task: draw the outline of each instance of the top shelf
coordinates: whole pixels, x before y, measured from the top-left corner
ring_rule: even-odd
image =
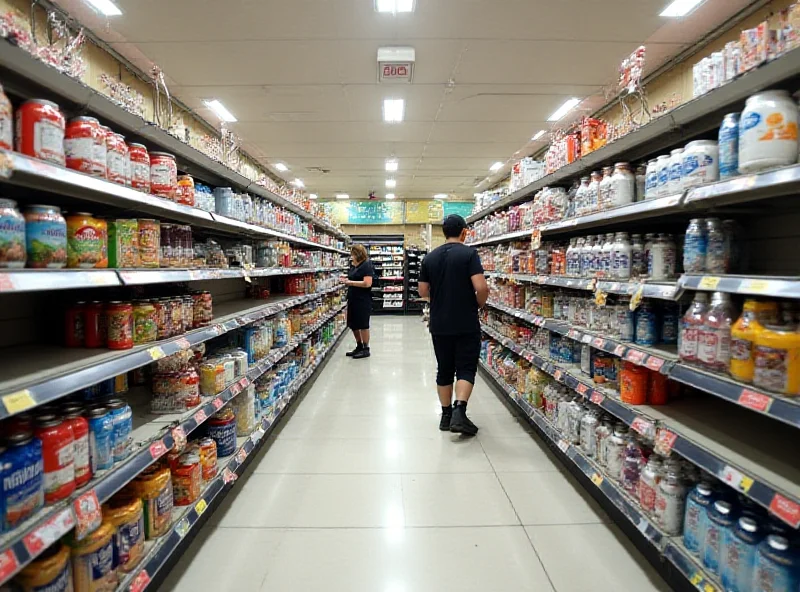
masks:
[[[756,92],[785,83],[789,83],[800,74],[800,47],[773,61],[747,73],[727,84],[692,100],[619,139],[540,179],[467,218],[468,223],[472,223],[507,207],[527,200],[544,187],[562,185],[580,176],[585,176],[602,165],[613,164],[621,160],[632,161],[656,154],[682,141],[719,127],[722,118],[727,112],[742,105],[747,98]]]
[[[241,190],[267,199],[291,211],[325,231],[342,240],[347,240],[347,235],[324,220],[315,216],[289,200],[268,190],[171,135],[159,127],[127,111],[99,92],[79,81],[34,58],[23,50],[6,42],[0,42],[0,72],[5,89],[12,89],[25,96],[46,96],[61,104],[68,103],[78,111],[92,113],[127,135],[134,135],[176,156],[180,164],[179,168],[201,179],[208,180],[219,185],[231,185]]]

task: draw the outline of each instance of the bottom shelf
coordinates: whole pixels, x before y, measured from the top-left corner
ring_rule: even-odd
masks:
[[[335,348],[346,330],[343,328],[324,351],[320,353],[312,364],[300,373],[291,385],[288,392],[271,415],[263,418],[249,436],[237,437],[237,451],[232,455],[218,459],[219,472],[216,477],[207,483],[199,498],[193,505],[178,507],[173,511],[172,525],[168,533],[157,539],[146,543],[144,557],[136,569],[122,579],[117,590],[132,592],[140,592],[149,587],[164,566],[173,558],[179,555],[190,539],[185,540],[188,534],[193,534],[202,527],[201,517],[212,504],[220,501],[233,486],[238,477],[243,473],[247,459],[260,449],[277,424],[284,416],[299,392]]]
[[[611,478],[606,476],[602,468],[584,454],[581,449],[564,439],[559,431],[540,410],[532,406],[496,373],[481,360],[480,368],[494,386],[523,413],[546,438],[562,452],[560,458],[564,464],[572,464],[595,485],[602,496],[629,520],[631,525],[642,534],[643,538],[684,577],[694,588],[703,592],[722,592],[722,588],[713,577],[706,573],[697,560],[687,551],[678,537],[672,537],[662,531],[652,518],[643,511],[635,500],[617,483]]]

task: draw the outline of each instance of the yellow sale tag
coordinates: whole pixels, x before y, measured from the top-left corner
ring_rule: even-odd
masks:
[[[745,493],[748,493],[754,482],[753,479],[745,475],[744,474],[741,478],[739,485],[740,489]]]
[[[703,577],[701,573],[697,572],[692,576],[690,580],[691,584],[697,586],[703,579]]]
[[[597,486],[599,487],[602,483],[604,479],[603,478],[600,474],[596,473],[594,473],[591,478],[592,482]]]
[[[166,354],[160,346],[156,346],[151,348],[147,350],[152,360],[155,361],[166,357]]]
[[[717,588],[712,585],[708,583],[705,583],[703,587],[703,592],[717,592]]]
[[[762,280],[746,280],[741,284],[740,289],[743,292],[759,293],[763,293],[767,291],[769,287],[768,281]]]
[[[644,285],[640,285],[636,291],[632,296],[629,306],[630,311],[635,311],[641,303],[643,298],[644,289]]]
[[[208,505],[205,499],[200,499],[195,506],[195,509],[198,515],[202,515],[207,508]]]
[[[19,413],[36,406],[36,403],[28,389],[25,389],[2,397],[3,404],[9,414],[14,414]]]
[[[705,276],[700,280],[698,288],[701,290],[712,290],[716,289],[719,283],[721,278],[714,276]]]

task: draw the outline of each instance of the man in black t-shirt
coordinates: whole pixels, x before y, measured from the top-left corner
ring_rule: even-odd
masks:
[[[450,215],[445,218],[443,227],[446,243],[434,250],[423,259],[419,284],[419,292],[422,297],[430,299],[430,330],[438,366],[436,382],[442,410],[440,430],[473,435],[479,430],[466,416],[467,403],[473,390],[480,352],[481,338],[478,310],[486,304],[489,292],[481,262],[476,250],[463,244],[467,233],[467,224],[462,216]],[[456,379],[455,394],[455,404],[453,404],[453,389],[454,375]]]

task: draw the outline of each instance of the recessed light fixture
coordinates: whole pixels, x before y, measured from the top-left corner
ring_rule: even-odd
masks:
[[[441,200],[447,199],[449,197],[448,194],[436,194],[435,196],[434,194],[434,199]]]
[[[398,162],[399,161],[391,159],[393,160],[386,160],[385,163],[385,170],[388,172],[394,172],[398,170],[399,166]]]
[[[415,0],[375,0],[375,10],[380,13],[393,13],[391,14],[413,12],[415,7]]]
[[[404,117],[404,99],[384,99],[383,104],[383,118],[386,123],[398,123],[403,121]]]
[[[385,199],[390,200],[397,198],[395,197],[397,196],[393,193],[389,193],[385,195]]]
[[[395,188],[398,182],[394,179],[387,179],[385,183],[385,187],[391,189]]]
[[[279,171],[280,172],[285,172],[289,170],[288,166],[282,163],[278,163],[274,165],[275,169]]]
[[[300,179],[297,178],[292,181],[292,184],[299,188],[303,188],[305,187],[304,182]]]
[[[219,100],[214,99],[204,101],[205,105],[213,111],[222,121],[229,122],[236,122],[237,120]]]
[[[545,130],[541,130],[535,134],[532,138],[532,141],[536,141],[545,135]]]
[[[570,98],[555,111],[548,119],[549,122],[559,121],[561,119],[570,111],[581,102],[581,99],[575,98]]]
[[[311,193],[309,196],[310,199],[314,200],[318,199],[318,195],[314,193]]]
[[[673,0],[660,14],[661,17],[682,17],[688,14],[705,1],[706,0]]]
[[[122,15],[121,10],[110,0],[86,0],[90,5],[98,11],[105,16],[117,16]]]
[[[337,194],[336,197],[336,199],[343,200],[349,199],[351,197],[347,194]]]
[[[499,170],[504,166],[502,162],[496,162],[490,167],[490,171],[495,172]]]

